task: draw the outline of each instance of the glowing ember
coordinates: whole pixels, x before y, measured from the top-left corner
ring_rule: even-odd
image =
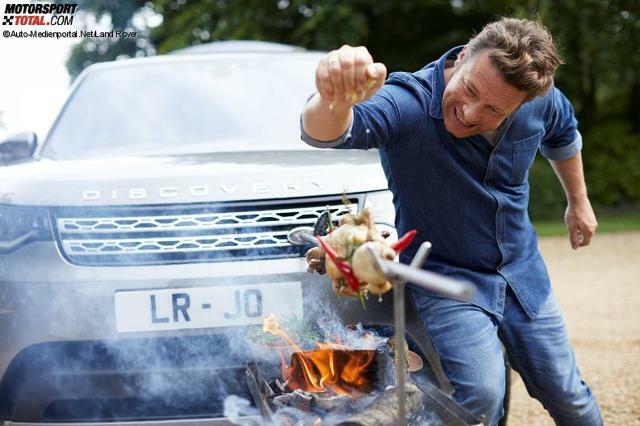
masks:
[[[373,381],[369,374],[371,365],[375,357],[375,350],[352,350],[343,345],[336,343],[317,343],[318,349],[304,352],[288,335],[282,328],[273,314],[264,319],[263,331],[271,333],[282,338],[290,347],[291,364],[287,365],[284,350],[280,349],[281,367],[282,375],[289,388],[295,390],[300,389],[312,393],[331,392],[350,396],[360,392],[368,392],[372,389]]]

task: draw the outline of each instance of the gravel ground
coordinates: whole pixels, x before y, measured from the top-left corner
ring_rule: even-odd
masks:
[[[566,237],[548,237],[540,240],[540,249],[547,263],[556,296],[564,314],[571,340],[583,378],[591,387],[598,400],[607,425],[640,425],[640,232],[597,235],[590,246],[573,252]],[[527,425],[536,426],[554,424],[540,403],[529,396],[520,378],[515,374],[508,425],[513,426]]]

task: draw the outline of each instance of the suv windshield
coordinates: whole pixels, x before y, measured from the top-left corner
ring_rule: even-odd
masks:
[[[63,159],[172,154],[227,151],[305,149],[305,144],[299,143],[299,114],[307,97],[314,91],[314,71],[319,57],[313,54],[299,54],[295,57],[284,55],[222,56],[218,58],[171,59],[165,62],[143,62],[126,66],[99,68],[88,73],[71,96],[50,132],[42,152],[42,157]]]

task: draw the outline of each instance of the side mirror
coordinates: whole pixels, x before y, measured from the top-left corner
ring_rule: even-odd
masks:
[[[9,136],[0,142],[0,165],[7,165],[31,159],[37,146],[37,137],[35,133],[31,132],[24,132]]]

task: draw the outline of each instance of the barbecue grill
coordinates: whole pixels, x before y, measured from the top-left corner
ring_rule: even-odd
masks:
[[[395,424],[406,425],[407,383],[415,382],[422,395],[421,400],[423,408],[437,417],[432,424],[455,425],[475,425],[482,424],[482,420],[474,417],[452,399],[453,388],[442,370],[439,358],[423,329],[422,339],[415,339],[418,347],[429,363],[431,370],[440,387],[435,386],[431,379],[423,377],[420,381],[407,380],[405,365],[405,350],[397,350],[395,358],[395,373],[392,385],[395,386],[397,397],[397,415]],[[430,252],[431,246],[430,242],[424,242],[419,249],[410,266],[400,264],[382,259],[373,249],[369,248],[372,265],[390,281],[394,284],[393,300],[394,322],[394,332],[396,336],[404,336],[406,330],[407,310],[410,329],[422,328],[413,306],[405,307],[405,283],[410,282],[437,294],[464,300],[468,300],[475,288],[470,284],[457,281],[420,269]],[[272,398],[274,393],[259,365],[247,365],[247,378],[252,395],[264,419],[269,420],[273,418]],[[291,231],[288,239],[294,245],[318,245],[317,237],[323,227],[316,224],[314,228],[304,227],[296,228]]]

